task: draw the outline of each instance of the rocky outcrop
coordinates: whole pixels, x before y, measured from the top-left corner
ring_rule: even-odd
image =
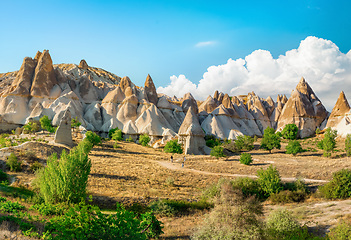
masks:
[[[206,114],[206,116],[209,112],[210,113],[218,107],[218,103],[210,96],[208,96],[206,100],[199,106],[198,110],[200,114]]]
[[[147,99],[149,102],[154,104],[157,105],[158,99],[156,89],[152,79],[150,76],[151,75],[148,75],[145,82],[145,86],[144,87],[147,98]]]
[[[310,136],[314,134],[316,128],[320,126],[320,125],[327,116],[327,112],[325,108],[320,101],[316,96],[313,91],[303,77],[299,83],[284,106],[280,115],[278,122],[277,130],[280,131],[283,129],[286,124],[291,124],[293,123],[297,125],[299,129],[299,137],[304,138]]]
[[[66,109],[60,121],[60,123],[56,131],[54,141],[56,143],[63,144],[68,146],[72,146],[73,145],[71,129],[71,115],[69,109]]]
[[[180,128],[178,133],[179,137],[179,142],[183,145],[185,154],[192,154],[196,155],[203,154],[209,154],[210,148],[209,150],[207,146],[204,138],[205,134],[200,125],[199,120],[197,115],[193,110],[191,106],[188,110],[184,120]]]
[[[82,59],[79,64],[78,67],[82,69],[87,70],[89,67],[87,63],[84,59]]]
[[[182,107],[182,108],[184,112],[188,112],[188,109],[191,107],[196,115],[197,113],[198,115],[198,106],[196,101],[192,95],[191,93],[186,93],[183,98]]]

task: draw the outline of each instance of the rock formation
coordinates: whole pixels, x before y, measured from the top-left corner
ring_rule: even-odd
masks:
[[[148,101],[156,105],[157,105],[158,99],[156,89],[152,79],[150,76],[151,75],[148,75],[145,82],[145,91],[147,98]]]
[[[84,59],[82,59],[79,64],[78,67],[82,69],[87,70],[89,67],[87,63]]]
[[[73,145],[71,129],[71,115],[69,109],[67,109],[64,113],[62,117],[59,125],[56,131],[54,141],[56,143],[63,144],[68,146],[72,146]]]
[[[196,113],[193,111],[192,107],[189,107],[187,113],[178,133],[179,137],[179,143],[183,144],[185,152],[183,153],[188,154],[192,154],[196,155],[203,154],[208,154],[210,150],[209,150],[207,146],[204,138],[205,134],[200,125],[199,120]]]
[[[310,136],[314,134],[316,128],[320,126],[320,125],[327,116],[328,113],[320,101],[316,96],[313,91],[303,77],[299,83],[284,106],[280,115],[278,122],[277,130],[280,131],[284,128],[285,125],[293,123],[297,125],[299,129],[299,137],[304,138]]]

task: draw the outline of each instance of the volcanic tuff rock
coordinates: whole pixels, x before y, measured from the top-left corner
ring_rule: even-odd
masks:
[[[147,98],[148,101],[156,105],[157,105],[158,99],[158,98],[155,86],[152,79],[149,74],[148,75],[145,82],[145,87],[144,87]]]
[[[59,125],[56,131],[54,140],[56,144],[57,143],[66,145],[71,146],[73,145],[71,129],[71,115],[69,109],[68,110],[67,108],[62,117]]]
[[[303,77],[301,79],[296,88],[292,93],[290,97],[284,106],[279,118],[278,123],[277,130],[281,131],[285,125],[293,123],[297,125],[299,129],[299,137],[304,138],[310,136],[314,134],[316,128],[320,126],[320,125],[327,116],[327,112],[325,108],[320,101],[316,96],[313,91]]]
[[[78,67],[82,69],[87,70],[89,67],[87,63],[84,59],[82,59],[79,64]]]

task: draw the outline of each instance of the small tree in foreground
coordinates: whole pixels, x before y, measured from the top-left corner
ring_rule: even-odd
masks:
[[[244,135],[245,136],[237,136],[237,139],[235,140],[235,144],[238,150],[240,151],[244,149],[248,151],[251,151],[254,147],[253,142],[254,144],[254,139],[252,137]]]
[[[171,153],[177,153],[182,154],[183,152],[182,145],[178,143],[178,140],[176,139],[172,140],[171,140],[167,142],[164,148],[164,152]]]
[[[281,147],[280,141],[281,142],[280,138],[276,133],[275,135],[275,130],[272,128],[268,127],[264,130],[264,134],[262,139],[260,148],[267,150],[271,153],[272,149],[276,148],[278,149],[282,148]]]
[[[271,165],[266,169],[267,170],[261,169],[257,171],[258,180],[257,180],[259,184],[261,189],[268,198],[271,194],[281,192],[279,191],[283,190],[283,184],[282,186],[280,175],[277,169]]]
[[[146,134],[140,135],[139,139],[139,143],[143,146],[147,146],[149,144],[150,140],[150,139],[149,135],[145,133]]]
[[[318,148],[322,149],[324,151],[323,155],[326,157],[330,157],[332,152],[333,152],[336,147],[336,142],[337,132],[336,130],[332,130],[329,126],[329,128],[327,128],[324,134],[324,139],[317,143]]]
[[[41,127],[44,130],[46,130],[51,133],[55,132],[55,128],[52,126],[52,122],[51,121],[48,117],[49,116],[44,115],[39,121],[40,121]]]
[[[292,140],[297,139],[298,131],[299,130],[297,126],[295,125],[297,124],[286,124],[282,132],[282,136],[284,139],[288,139]]]
[[[291,140],[286,147],[286,152],[287,154],[291,154],[295,156],[296,156],[297,153],[299,153],[303,152],[303,150],[299,141],[295,140]]]
[[[113,132],[112,137],[111,139],[117,141],[122,141],[123,139],[123,135],[121,130],[119,129],[117,129]]]
[[[239,160],[240,162],[241,163],[246,165],[250,165],[251,164],[253,160],[252,159],[251,154],[247,153],[242,153]]]
[[[333,172],[333,177],[331,181],[324,185],[319,188],[319,189],[325,198],[332,199],[343,199],[350,198],[351,196],[351,170],[347,169],[343,169],[334,173]]]
[[[211,156],[215,156],[217,158],[223,157],[227,156],[223,153],[223,147],[219,146],[214,146],[216,147],[213,147],[210,153]]]

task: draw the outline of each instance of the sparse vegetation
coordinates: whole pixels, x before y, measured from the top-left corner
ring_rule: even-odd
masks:
[[[38,131],[39,129],[39,127],[36,122],[29,122],[23,126],[23,133],[28,134],[28,133],[31,134]]]
[[[253,160],[252,159],[251,154],[247,153],[242,153],[239,160],[240,162],[241,163],[246,165],[250,165],[251,164]]]
[[[52,126],[52,122],[51,121],[48,117],[49,116],[44,115],[39,121],[40,121],[41,127],[44,130],[46,130],[51,133],[55,132],[55,127]]]
[[[281,142],[280,138],[276,133],[275,135],[275,130],[272,128],[268,127],[264,130],[264,134],[262,139],[260,148],[267,150],[271,153],[272,149],[276,148],[278,149],[282,148],[281,147],[280,141]]]
[[[237,139],[234,141],[236,146],[239,151],[244,150],[251,151],[254,147],[253,142],[254,144],[254,139],[252,137],[244,135],[245,136],[237,136]]]
[[[347,134],[346,138],[345,139],[345,148],[346,154],[349,158],[351,155],[351,134]]]
[[[17,172],[21,171],[22,169],[21,164],[22,166],[22,161],[18,160],[17,156],[13,153],[11,153],[8,157],[6,164],[10,169],[10,171]]]
[[[175,153],[182,154],[183,152],[182,145],[178,143],[178,140],[176,139],[172,140],[171,140],[167,142],[164,148],[164,151],[168,153]]]
[[[219,145],[221,144],[220,140],[213,135],[207,135],[209,134],[205,135],[206,146],[211,147],[209,148],[214,148],[214,147]]]
[[[80,123],[77,117],[73,118],[71,118],[71,127],[75,129],[78,129],[81,125],[81,121]]]
[[[123,139],[123,135],[121,130],[120,129],[116,129],[112,134],[112,138],[110,139],[117,141],[122,141]]]
[[[149,135],[145,133],[146,134],[140,135],[139,139],[139,143],[143,146],[147,146],[149,143],[151,139],[150,139]]]

